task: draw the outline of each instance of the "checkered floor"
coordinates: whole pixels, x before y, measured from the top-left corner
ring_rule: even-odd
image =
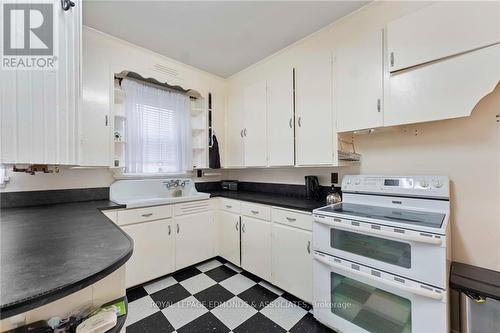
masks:
[[[252,333],[256,332],[275,333],[287,332],[294,333],[329,333],[334,332],[314,320],[310,305],[248,273],[219,257],[182,270],[144,285],[127,290],[129,304],[127,322],[127,333],[146,332],[156,333],[163,332],[194,333],[211,332],[209,333],[245,332]]]

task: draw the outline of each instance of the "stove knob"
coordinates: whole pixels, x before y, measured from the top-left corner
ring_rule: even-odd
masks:
[[[442,181],[437,180],[433,180],[433,187],[438,188],[440,188],[444,185],[440,182]]]
[[[361,182],[360,179],[356,179],[355,181],[355,185],[360,185]]]
[[[429,185],[429,183],[425,180],[421,180],[420,182],[420,186],[423,188],[427,188]]]
[[[351,183],[351,179],[347,179],[346,182],[347,185],[350,185]]]

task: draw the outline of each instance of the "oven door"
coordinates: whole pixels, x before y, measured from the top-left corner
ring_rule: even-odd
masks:
[[[313,242],[314,249],[326,253],[406,277],[443,288],[447,286],[446,269],[446,243],[445,236],[420,233],[420,232],[373,224],[365,222],[321,216],[314,215]]]
[[[314,279],[314,294],[313,311],[316,319],[335,330],[345,332],[415,333],[449,332],[448,326],[448,295],[445,291],[413,281],[400,278],[390,274],[327,255],[315,252],[313,265]]]

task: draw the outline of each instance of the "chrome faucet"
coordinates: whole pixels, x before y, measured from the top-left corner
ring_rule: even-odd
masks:
[[[179,179],[170,179],[172,180],[164,181],[163,183],[167,189],[180,187],[184,188],[188,183],[189,182],[185,180],[181,182]]]

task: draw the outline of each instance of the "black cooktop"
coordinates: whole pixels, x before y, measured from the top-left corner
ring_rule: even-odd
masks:
[[[411,210],[366,205],[349,203],[341,203],[329,206],[316,210],[320,213],[332,213],[345,215],[349,216],[370,218],[379,220],[399,223],[419,226],[423,227],[440,228],[445,218],[445,214],[430,212],[426,212]]]

